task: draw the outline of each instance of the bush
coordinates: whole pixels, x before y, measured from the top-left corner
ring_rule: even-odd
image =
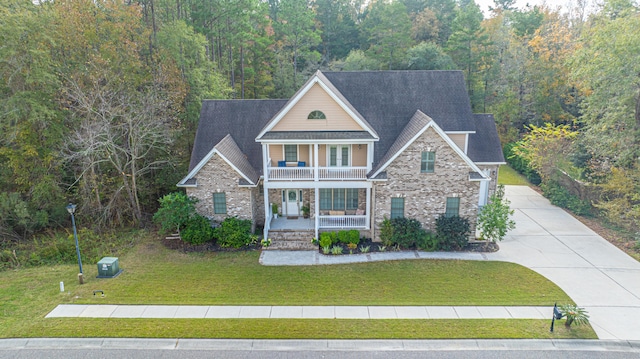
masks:
[[[507,163],[515,170],[526,177],[529,182],[535,185],[539,185],[541,182],[541,177],[535,170],[531,168],[529,161],[517,155],[513,151],[513,149],[516,145],[516,143],[506,143],[503,148],[503,152]]]
[[[438,249],[448,251],[461,249],[467,245],[470,232],[470,226],[469,221],[465,218],[457,216],[447,217],[443,214],[436,219],[436,231],[439,244]]]
[[[321,248],[328,247],[329,247],[334,244],[332,238],[332,233],[330,232],[323,232],[321,233],[320,234],[320,238],[319,245]]]
[[[381,223],[380,234],[380,238],[383,245],[387,247],[392,245],[393,243],[394,227],[389,219],[385,216],[383,222]]]
[[[439,241],[437,235],[432,232],[428,231],[423,231],[424,233],[417,239],[416,243],[416,247],[421,250],[428,251],[433,251],[437,250],[439,245]]]
[[[391,221],[393,228],[392,244],[399,246],[402,248],[415,248],[417,244],[425,234],[425,232],[422,228],[420,222],[415,219],[411,219],[402,217],[391,219]]]
[[[347,244],[349,243],[349,232],[345,230],[341,230],[337,232],[338,243]]]
[[[220,227],[214,229],[214,236],[218,244],[222,247],[228,247],[239,248],[250,245],[258,239],[251,233],[251,221],[239,219],[236,217],[228,217],[221,223]]]
[[[358,245],[360,241],[360,233],[359,231],[354,229],[355,230],[349,230],[348,233],[348,242],[351,243]]]
[[[478,227],[483,238],[494,242],[502,240],[508,231],[515,228],[515,221],[509,218],[515,213],[509,206],[510,202],[504,198],[504,185],[499,185],[494,195],[492,195],[487,204],[481,210],[478,217]]]
[[[211,225],[210,221],[207,218],[200,215],[195,215],[185,224],[185,228],[181,232],[181,236],[182,240],[188,243],[196,245],[204,243],[213,239],[214,235],[214,230]]]
[[[175,192],[166,195],[159,199],[160,207],[153,217],[153,221],[161,226],[161,233],[166,233],[170,231],[176,231],[178,234],[196,214],[195,206],[196,200],[185,195],[185,194],[179,192]]]
[[[554,181],[549,181],[544,183],[540,186],[544,194],[550,201],[554,205],[571,210],[574,214],[586,216],[591,215],[591,205],[589,201],[583,200],[569,192],[565,187]]]

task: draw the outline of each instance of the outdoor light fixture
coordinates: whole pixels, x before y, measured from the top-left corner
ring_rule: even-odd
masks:
[[[77,234],[75,222],[74,214],[76,207],[76,205],[69,203],[66,207],[67,210],[71,216],[74,236],[77,255],[78,260],[79,270],[78,279],[80,284],[83,284],[83,272],[81,259],[79,247]]]

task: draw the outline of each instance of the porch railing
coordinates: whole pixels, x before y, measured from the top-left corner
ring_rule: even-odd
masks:
[[[291,181],[296,180],[314,180],[314,172],[312,167],[269,167],[268,172],[269,180],[287,180]]]
[[[319,215],[319,228],[366,228],[366,215]]]
[[[320,181],[333,180],[366,180],[367,167],[283,167],[279,167],[267,166],[268,180],[281,181],[314,180],[315,178],[315,170],[318,169],[318,178]]]
[[[319,180],[361,180],[366,179],[367,167],[319,167]]]

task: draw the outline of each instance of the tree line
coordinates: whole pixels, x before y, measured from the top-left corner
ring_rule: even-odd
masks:
[[[474,112],[494,112],[503,144],[521,141],[521,155],[551,182],[556,173],[599,186],[600,195],[594,203],[606,214],[624,213],[628,223],[640,224],[638,152],[640,139],[640,38],[634,34],[640,26],[639,7],[633,0],[607,0],[593,12],[588,14],[586,0],[577,0],[572,8],[534,7],[514,8],[515,0],[496,0],[486,16],[472,0],[68,0],[58,1],[4,0],[0,6],[0,235],[3,241],[17,241],[44,230],[64,226],[68,218],[63,206],[70,201],[77,202],[89,225],[99,228],[145,224],[161,196],[171,190],[186,171],[202,99],[287,98],[316,70],[348,71],[367,70],[463,70]],[[525,134],[546,126],[565,126],[577,136],[561,137],[563,152],[544,151],[549,142],[522,139]]]

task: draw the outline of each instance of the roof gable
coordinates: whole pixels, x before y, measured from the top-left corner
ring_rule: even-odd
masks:
[[[426,131],[431,128],[441,137],[456,154],[462,158],[465,162],[473,171],[478,173],[484,178],[484,174],[475,164],[451,139],[435,122],[432,118],[418,110],[407,124],[402,130],[400,134],[396,139],[394,143],[387,152],[367,176],[370,178],[374,178],[382,172],[407,148]]]
[[[350,116],[348,112],[333,99],[321,85],[315,83],[310,88],[308,92],[301,96],[298,102],[293,106],[282,117],[279,122],[274,125],[270,132],[275,131],[367,131],[363,127]],[[326,119],[307,119],[309,114],[317,110],[326,115]]]
[[[319,70],[307,82],[287,103],[261,131],[256,138],[257,142],[268,132],[273,130],[275,131],[282,130],[275,127],[302,101],[303,103],[301,108],[304,108],[305,101],[303,101],[312,89],[316,90],[320,89],[324,90],[325,94],[335,102],[346,114],[360,128],[352,128],[351,130],[361,131],[363,130],[370,133],[375,139],[379,138],[376,132],[372,127],[345,98]],[[333,130],[330,127],[323,130]],[[347,123],[346,118],[341,122]],[[296,117],[295,111],[292,117]]]
[[[214,155],[218,155],[226,162],[250,185],[257,185],[259,178],[259,176],[255,170],[251,165],[234,140],[231,135],[227,135],[218,143],[210,151],[190,172],[185,178],[178,183],[178,186],[186,186],[193,185],[193,181],[191,179],[195,177],[200,170],[204,167]]]

